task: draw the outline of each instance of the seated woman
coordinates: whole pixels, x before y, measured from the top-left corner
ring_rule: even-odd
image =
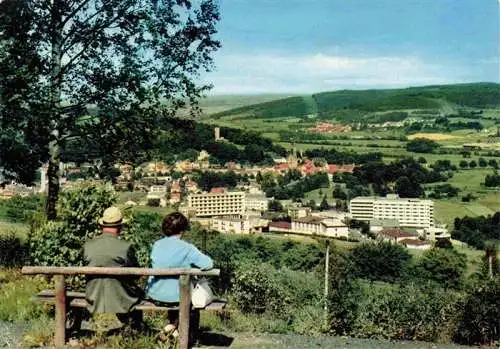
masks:
[[[211,258],[201,252],[193,245],[181,239],[183,232],[189,228],[189,220],[182,214],[178,212],[174,212],[164,217],[162,224],[162,233],[166,236],[155,242],[151,254],[152,268],[189,268],[194,267],[202,269],[209,269],[213,268],[213,263]],[[178,277],[160,277],[157,276],[149,278],[146,290],[148,298],[160,303],[178,303],[180,298]],[[165,328],[165,332],[173,332],[178,324],[178,312],[169,312],[169,324]],[[198,321],[198,319],[192,319],[193,327]]]

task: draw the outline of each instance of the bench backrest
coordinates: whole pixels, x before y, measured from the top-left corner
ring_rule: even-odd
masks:
[[[218,269],[202,270],[194,268],[141,268],[119,267],[56,267],[34,266],[26,266],[22,268],[22,273],[26,275],[44,274],[47,275],[77,275],[81,274],[88,275],[104,275],[127,276],[179,276],[183,275],[198,276],[220,276],[220,270]]]

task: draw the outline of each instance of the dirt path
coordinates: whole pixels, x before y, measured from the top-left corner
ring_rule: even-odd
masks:
[[[21,341],[24,330],[24,325],[14,324],[8,322],[0,321],[0,348],[21,348]]]
[[[462,346],[450,344],[442,344],[408,341],[386,341],[324,336],[316,336],[286,335],[264,334],[248,334],[238,333],[236,334],[226,334],[225,338],[232,339],[232,343],[223,343],[226,345],[212,346],[207,346],[203,345],[199,348],[208,349],[219,349],[223,348],[238,349],[251,349],[255,348],[264,349],[314,349],[318,348],[331,349],[398,349],[457,349],[474,348],[472,347]],[[201,344],[210,344],[207,342]]]

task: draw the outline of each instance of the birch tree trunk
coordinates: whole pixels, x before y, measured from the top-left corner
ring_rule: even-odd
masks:
[[[62,18],[60,10],[60,0],[52,0],[51,19],[52,24],[51,53],[50,96],[50,128],[51,130],[49,148],[49,163],[47,175],[48,177],[48,195],[46,205],[46,215],[48,220],[55,220],[57,216],[56,207],[60,186],[60,172],[61,138],[59,120],[60,122],[61,84],[61,75],[62,37]]]

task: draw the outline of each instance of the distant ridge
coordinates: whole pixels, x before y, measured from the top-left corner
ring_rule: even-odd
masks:
[[[211,117],[218,118],[229,116],[239,117],[266,118],[293,117],[305,117],[312,114],[324,116],[336,111],[347,110],[362,112],[379,112],[393,110],[416,109],[437,109],[454,107],[491,108],[500,107],[500,84],[494,83],[468,83],[465,84],[437,85],[396,89],[344,90],[316,93],[316,94],[284,98],[266,102],[239,107],[212,114]]]

